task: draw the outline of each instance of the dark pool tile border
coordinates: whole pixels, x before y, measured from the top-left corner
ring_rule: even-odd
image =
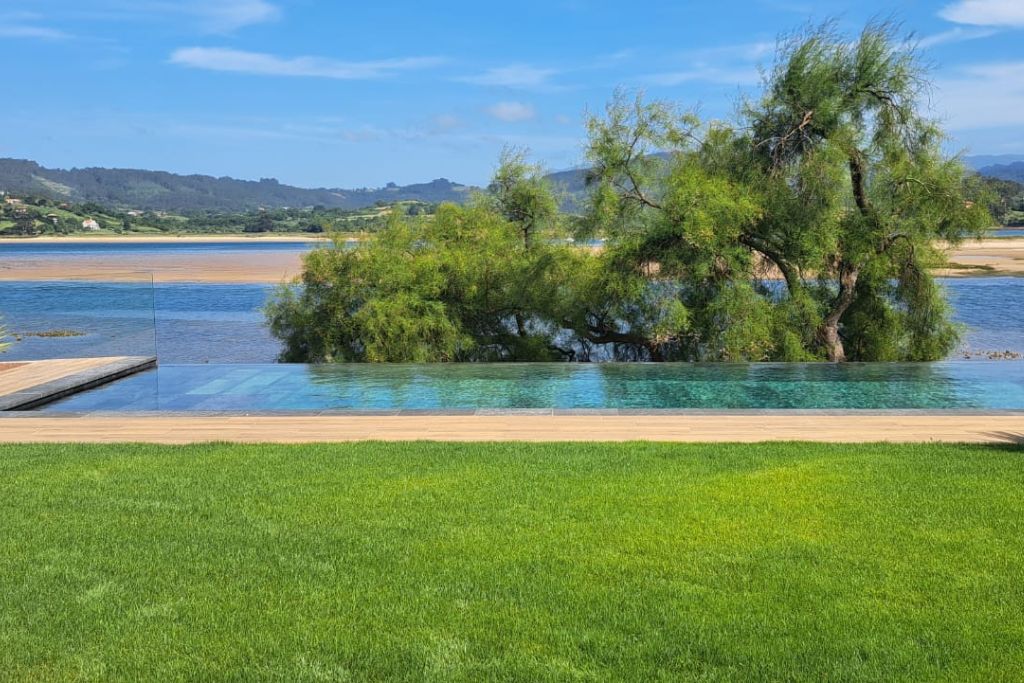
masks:
[[[367,417],[492,416],[532,417],[537,416],[595,416],[730,417],[745,415],[752,416],[893,416],[934,416],[945,417],[1024,416],[1024,409],[950,409],[458,409],[446,410],[424,409],[370,410],[346,409],[312,410],[226,411],[117,411],[59,412],[19,411],[0,412],[0,419],[32,417],[63,418],[112,417],[132,418],[137,417]]]
[[[126,357],[17,392],[0,396],[0,415],[31,411],[72,395],[86,391],[134,374],[153,369],[157,366],[157,359],[153,357]]]

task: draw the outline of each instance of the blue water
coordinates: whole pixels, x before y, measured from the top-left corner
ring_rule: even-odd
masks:
[[[83,336],[55,338],[23,336],[2,356],[5,361],[84,356],[131,355],[156,355],[163,363],[266,363],[275,361],[281,345],[267,331],[261,309],[273,287],[262,285],[170,284],[66,282],[0,282],[0,315],[12,335],[55,330],[85,332]]]
[[[626,409],[1024,409],[1024,362],[972,362],[921,364],[531,364],[385,365],[166,365],[45,407],[50,412],[128,411],[233,411],[243,412],[349,410]]]
[[[172,242],[155,241],[119,242],[40,242],[33,240],[0,240],[0,260],[5,256],[18,257],[34,256],[61,257],[80,257],[85,256],[179,254],[200,253],[243,253],[277,251],[297,252],[308,251],[319,243],[311,241],[270,241],[251,239],[240,239],[236,241],[208,242],[194,242],[190,241]]]
[[[88,355],[148,355],[153,348],[162,363],[274,363],[281,347],[269,334],[260,311],[273,287],[264,285],[177,284],[48,283],[44,282],[20,283],[0,282],[0,312],[10,333],[20,333],[64,329],[86,332],[85,336],[65,338],[24,337],[4,354],[4,361]],[[944,280],[958,321],[968,326],[963,350],[976,352],[1011,351],[1024,354],[1024,278],[988,277]]]
[[[994,230],[991,234],[992,237],[1024,237],[1024,228],[1007,228],[1003,229]]]

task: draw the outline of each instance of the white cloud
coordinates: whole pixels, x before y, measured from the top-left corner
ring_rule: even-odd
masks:
[[[263,0],[220,0],[212,2],[204,0],[202,2],[190,3],[191,9],[201,20],[207,29],[215,32],[224,31],[231,31],[246,26],[277,20],[281,14],[279,8]]]
[[[910,45],[922,49],[926,49],[940,45],[967,41],[989,37],[997,33],[997,29],[985,28],[970,28],[956,27],[949,30],[923,37],[914,41],[909,41]]]
[[[712,66],[699,65],[690,69],[652,74],[642,77],[641,81],[658,86],[675,86],[685,83],[699,81],[731,85],[753,85],[759,83],[761,78],[759,71],[753,67],[736,67],[724,68]]]
[[[693,59],[703,62],[714,60],[733,60],[745,62],[752,62],[772,55],[776,50],[776,42],[761,41],[756,42],[717,46],[718,47],[698,48],[685,53]]]
[[[490,69],[476,76],[465,77],[458,80],[479,85],[529,89],[546,86],[551,77],[558,73],[556,69],[534,67],[527,65],[518,64]]]
[[[980,26],[998,26],[1020,28],[1024,28],[1024,0],[960,0],[943,8],[939,14],[943,18],[956,23]]]
[[[487,111],[492,117],[505,122],[521,122],[533,119],[536,115],[534,108],[530,105],[519,102],[510,101],[508,102],[500,102],[488,108]]]
[[[166,21],[170,18],[182,17],[195,23],[200,30],[209,33],[229,33],[247,26],[278,20],[282,13],[277,5],[267,0],[93,0],[88,12],[98,18],[118,20]]]
[[[440,131],[446,131],[458,128],[462,125],[460,119],[454,115],[450,114],[441,114],[434,117],[432,121],[433,128]]]
[[[680,66],[670,66],[661,71],[640,76],[640,82],[657,86],[675,86],[692,82],[702,82],[738,86],[754,85],[761,82],[761,75],[757,64],[776,50],[776,43],[762,41],[688,49],[674,56],[673,61]]]
[[[1024,126],[1024,62],[1005,62],[1003,63],[975,64],[959,68],[954,75],[938,79],[934,84],[936,103],[933,108],[951,130],[967,130],[991,128]]]
[[[0,37],[7,38],[17,38],[51,40],[62,40],[70,38],[70,35],[62,31],[48,27],[28,24],[11,24],[0,24]]]
[[[367,80],[387,77],[403,71],[433,67],[444,62],[437,57],[420,57],[354,62],[307,56],[284,58],[270,54],[242,51],[226,48],[211,48],[193,47],[176,50],[170,57],[171,63],[198,69],[264,75],[298,77],[315,77],[348,80]]]
[[[14,12],[0,12],[0,37],[48,40],[64,40],[73,36],[61,30],[47,26],[41,23],[45,18],[40,14],[33,12],[18,11]]]

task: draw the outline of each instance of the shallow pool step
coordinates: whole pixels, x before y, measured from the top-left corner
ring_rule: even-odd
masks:
[[[136,373],[155,368],[158,362],[155,357],[118,356],[114,357],[60,359],[6,363],[0,362],[0,411],[20,411],[31,410],[74,394],[82,392]]]

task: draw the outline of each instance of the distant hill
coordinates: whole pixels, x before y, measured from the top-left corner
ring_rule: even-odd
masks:
[[[341,209],[358,209],[384,203],[413,200],[428,203],[447,201],[462,202],[473,188],[441,178],[428,183],[400,186],[392,184],[376,189],[306,189],[282,184],[273,178],[251,181],[201,175],[180,175],[167,172],[125,169],[87,168],[66,170],[45,168],[33,161],[14,159],[0,159],[0,191],[18,195],[35,195],[77,203],[92,202],[113,207],[160,211],[245,211],[259,208],[306,207],[320,206]]]
[[[1007,165],[1019,162],[1024,162],[1024,155],[1003,154],[1005,155],[975,155],[963,157],[964,162],[967,167],[979,171],[986,167],[1001,165]]]
[[[1007,164],[999,164],[982,167],[977,171],[981,175],[998,179],[1012,181],[1019,183],[1024,183],[1024,160]]]
[[[187,213],[203,211],[242,212],[260,209],[323,207],[329,209],[355,210],[382,204],[411,201],[433,204],[448,201],[462,203],[477,188],[441,178],[430,182],[401,186],[391,183],[382,188],[362,189],[303,188],[282,184],[273,178],[254,181],[202,175],[182,175],[160,171],[96,168],[50,169],[28,160],[0,158],[0,191],[19,196],[37,196],[79,204],[90,202],[121,210],[131,209]],[[1024,156],[967,156],[964,161],[982,175],[1024,183]],[[579,168],[552,173],[547,176],[561,196],[562,209],[571,211],[579,208],[585,195],[588,169]]]
[[[574,211],[581,208],[589,191],[588,184],[592,171],[587,167],[578,167],[571,169],[554,172],[545,176],[552,184],[561,202],[561,208],[565,211]],[[671,155],[664,152],[655,152],[651,157],[668,161]]]

